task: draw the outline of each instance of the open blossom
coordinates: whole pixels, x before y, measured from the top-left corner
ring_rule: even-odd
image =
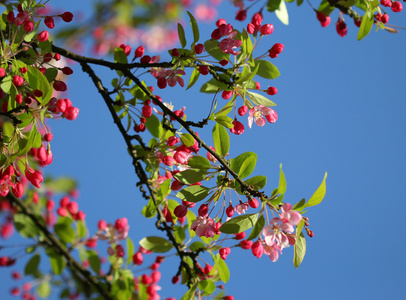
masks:
[[[239,204],[235,207],[235,211],[239,214],[245,213],[245,209],[246,211],[249,207],[250,206],[246,203],[241,203]]]
[[[192,223],[191,228],[191,229],[195,231],[197,236],[199,237],[204,236],[208,238],[214,237],[215,233],[215,222],[211,218],[207,216],[203,217],[204,216],[198,216],[196,220]]]
[[[282,223],[280,219],[278,218],[273,218],[270,222],[270,224],[265,227],[262,232],[264,236],[265,244],[269,246],[271,246],[275,243],[281,249],[285,248],[289,246],[289,240],[285,232],[287,233],[291,233],[294,231],[293,226],[288,223]]]
[[[278,117],[276,112],[272,109],[263,105],[256,105],[249,111],[248,124],[251,129],[253,121],[255,121],[256,125],[263,127],[266,123],[265,118],[271,123],[277,122],[276,121]]]
[[[281,207],[282,213],[280,214],[281,222],[283,223],[287,223],[294,226],[298,225],[300,221],[301,221],[303,217],[302,216],[299,212],[291,210],[292,206],[291,204],[287,203]]]
[[[174,87],[178,82],[181,87],[184,87],[184,81],[182,77],[177,75],[185,75],[186,73],[182,70],[171,70],[173,69],[168,70],[164,68],[151,68],[151,74],[158,79],[159,85],[160,88],[164,88],[166,86],[166,82],[170,87]],[[165,82],[165,84],[162,83]]]
[[[126,225],[122,228],[115,228],[117,227],[111,224],[107,224],[107,226],[104,231],[100,233],[96,233],[96,237],[101,240],[108,240],[108,244],[115,243],[119,240],[123,240],[128,237],[129,225]]]
[[[281,248],[277,245],[275,244],[269,245],[265,244],[264,247],[264,254],[268,255],[272,262],[276,262],[278,260],[279,256],[279,252],[281,252]]]

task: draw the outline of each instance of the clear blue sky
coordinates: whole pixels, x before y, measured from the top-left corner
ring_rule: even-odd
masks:
[[[227,293],[238,299],[355,299],[401,299],[405,294],[406,265],[403,233],[406,192],[404,188],[406,163],[404,114],[406,110],[406,99],[404,83],[406,32],[402,31],[396,35],[381,31],[371,34],[360,42],[356,41],[357,28],[350,21],[347,38],[339,37],[334,29],[338,14],[333,14],[332,23],[326,29],[321,27],[310,7],[305,3],[298,9],[295,4],[288,4],[291,25],[285,26],[269,13],[264,14],[265,23],[274,23],[275,32],[265,40],[264,50],[277,41],[285,45],[284,53],[272,61],[280,70],[281,76],[271,82],[261,81],[262,86],[276,86],[280,92],[271,99],[277,103],[278,121],[260,128],[256,126],[249,131],[245,117],[240,119],[246,126],[246,132],[241,136],[233,136],[230,154],[231,158],[245,151],[257,151],[258,163],[254,174],[268,176],[266,192],[270,193],[278,184],[279,166],[282,162],[288,185],[285,199],[292,203],[311,196],[327,171],[327,195],[321,205],[310,209],[307,214],[315,237],[307,239],[307,255],[297,271],[292,265],[293,248],[285,249],[278,262],[273,263],[265,256],[258,260],[248,251],[235,248],[227,259],[231,274],[230,282],[226,285]],[[123,142],[102,100],[97,94],[89,79],[75,66],[75,74],[69,82],[70,97],[75,106],[81,108],[79,118],[73,122],[64,120],[50,123],[55,137],[52,143],[54,163],[46,169],[49,174],[74,176],[79,180],[81,196],[78,205],[86,212],[89,228],[95,232],[97,222],[101,217],[111,222],[125,215],[130,221],[130,237],[136,241],[147,235],[155,235],[154,220],[146,221],[140,216],[140,209],[145,204],[134,185],[137,181]],[[186,104],[188,119],[204,117],[209,108],[212,97],[175,89],[159,91],[160,96],[179,108]],[[179,297],[187,290],[179,285],[173,286],[169,280],[176,272],[178,259],[172,257],[162,265],[161,297]],[[221,15],[231,22],[235,11],[227,2],[221,6]],[[391,15],[390,23],[405,26],[404,12]],[[202,38],[209,35],[214,25],[200,24]],[[76,11],[80,1],[69,1],[64,8]],[[11,283],[5,279],[0,286],[8,289]],[[238,30],[247,24],[233,22]],[[201,132],[202,136],[211,141],[209,133]],[[8,278],[8,270],[2,270],[2,277]]]

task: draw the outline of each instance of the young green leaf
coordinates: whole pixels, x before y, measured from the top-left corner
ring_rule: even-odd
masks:
[[[306,241],[304,236],[302,232],[301,233],[304,224],[304,220],[302,219],[300,223],[297,225],[296,232],[296,241],[294,247],[294,254],[293,263],[296,269],[297,269],[302,262],[304,258],[306,250]]]
[[[146,124],[145,122],[146,127],[148,130],[154,137],[159,138],[163,135],[164,131],[161,123],[157,117],[153,114],[150,116],[151,117],[146,119]]]
[[[267,10],[270,12],[272,12],[279,8],[281,1],[282,0],[269,0],[267,4]]]
[[[193,156],[189,159],[188,164],[188,166],[192,168],[197,169],[207,170],[212,167],[211,166],[210,161],[206,158],[202,156]]]
[[[362,20],[359,31],[358,32],[357,39],[358,41],[362,39],[368,35],[374,23],[374,15],[372,11],[368,10],[367,10]]]
[[[217,254],[216,257],[216,261],[215,266],[217,269],[220,279],[225,283],[227,283],[230,277],[230,273],[227,265],[224,260],[220,258],[219,254]]]
[[[185,49],[186,44],[187,44],[186,40],[185,33],[184,29],[180,23],[178,23],[177,26],[179,39],[183,49],[184,47]]]
[[[282,164],[280,164],[280,175],[278,189],[278,193],[280,194],[284,194],[286,192],[286,188],[287,184],[286,183],[285,176],[282,169]]]
[[[289,25],[289,18],[287,8],[284,0],[281,0],[281,2],[278,9],[274,11],[279,20],[285,25]]]
[[[194,17],[188,10],[187,13],[190,19],[190,22],[192,29],[194,40],[194,42],[192,43],[196,44],[199,40],[199,32],[198,25],[195,18]]]
[[[229,129],[234,127],[233,121],[234,120],[227,116],[219,116],[214,118],[216,122],[224,127],[229,128]]]
[[[147,250],[158,253],[163,253],[167,252],[173,248],[173,246],[169,241],[162,237],[150,236],[151,237],[146,237],[144,238],[139,242],[142,247]]]
[[[207,172],[205,170],[195,169],[187,169],[187,170],[177,173],[174,177],[179,181],[184,184],[190,185],[201,181],[207,176]]]
[[[235,158],[231,159],[230,162],[230,168],[235,172],[242,178],[248,177],[253,171],[255,168],[256,163],[257,159],[257,154],[253,152],[246,152],[242,154],[241,154]]]
[[[254,214],[250,214],[238,216],[231,219],[223,224],[222,225],[219,230],[224,233],[229,234],[234,234],[242,232],[247,230],[255,225],[256,220],[258,216],[258,212]]]
[[[188,85],[186,89],[187,90],[193,86],[197,81],[200,75],[200,74],[199,70],[195,68],[192,73],[190,77]]]
[[[268,79],[274,79],[280,76],[280,73],[277,67],[270,62],[265,60],[256,60],[255,63],[256,66],[259,66],[257,73],[258,76]]]
[[[317,205],[321,203],[326,193],[326,185],[325,181],[327,177],[327,172],[326,172],[322,182],[321,184],[306,204],[305,207],[309,207]]]
[[[38,273],[38,268],[40,261],[40,256],[39,254],[35,254],[28,262],[25,267],[24,272],[25,275],[34,275]]]
[[[88,261],[92,270],[97,274],[99,274],[101,265],[101,262],[99,257],[96,252],[91,250],[87,250],[86,252]]]
[[[212,131],[213,139],[214,146],[217,153],[222,156],[226,156],[228,153],[230,145],[228,132],[227,131],[224,127],[217,123],[214,127]]]
[[[256,105],[263,105],[267,107],[272,106],[276,106],[276,104],[275,103],[264,96],[260,94],[252,92],[247,91],[247,93],[246,93],[249,99]]]
[[[264,215],[260,215],[258,219],[255,223],[254,227],[251,232],[247,240],[251,240],[256,238],[261,232],[265,225],[265,218],[262,216]]]
[[[184,200],[190,202],[197,202],[203,200],[209,193],[210,189],[206,187],[198,185],[193,185],[195,186],[190,186],[183,189],[177,193],[176,197],[182,200]]]
[[[186,147],[190,147],[194,145],[195,140],[192,135],[191,135],[187,133],[184,133],[180,135],[180,138],[182,142]]]

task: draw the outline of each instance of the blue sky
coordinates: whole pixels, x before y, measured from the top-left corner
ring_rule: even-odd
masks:
[[[348,299],[364,299],[403,298],[406,291],[403,229],[406,193],[404,189],[406,160],[404,113],[406,109],[404,82],[406,59],[403,53],[406,46],[405,32],[391,34],[383,31],[373,32],[360,42],[356,41],[356,27],[350,22],[347,37],[341,38],[335,31],[335,22],[338,16],[334,13],[329,27],[322,29],[311,9],[304,3],[301,8],[289,3],[290,25],[285,26],[269,13],[264,13],[264,22],[275,25],[275,32],[262,42],[265,50],[278,41],[286,45],[283,53],[272,61],[280,70],[281,76],[271,82],[261,81],[262,87],[275,86],[279,92],[273,97],[279,117],[277,123],[249,129],[245,117],[239,119],[246,127],[246,133],[231,138],[230,156],[234,157],[245,151],[256,151],[259,157],[254,174],[268,176],[267,194],[278,185],[279,164],[282,163],[288,185],[285,197],[292,203],[311,196],[327,171],[327,194],[322,204],[307,211],[314,237],[307,239],[307,253],[302,265],[296,270],[292,264],[293,248],[285,249],[278,262],[273,263],[265,256],[257,260],[250,252],[235,248],[226,260],[231,272],[231,278],[225,289],[237,299]],[[47,168],[49,174],[74,176],[79,181],[81,197],[78,201],[80,208],[86,212],[89,228],[95,232],[97,222],[101,217],[111,222],[125,215],[129,220],[131,237],[135,242],[146,235],[156,235],[153,220],[145,221],[139,213],[144,203],[135,186],[137,180],[124,144],[102,100],[97,94],[89,79],[75,66],[75,74],[69,82],[70,98],[75,106],[80,108],[79,118],[73,122],[65,120],[50,123],[55,137],[52,143],[54,163]],[[171,102],[179,108],[185,105],[188,119],[201,118],[209,108],[211,96],[185,92],[179,89],[167,89],[158,93],[166,101]],[[179,298],[186,290],[178,285],[173,286],[169,280],[176,272],[178,259],[171,257],[162,266],[163,278],[160,283],[163,298],[173,296]],[[220,15],[231,22],[235,11],[228,3],[223,3]],[[405,26],[403,12],[390,15],[390,23]],[[208,37],[214,25],[200,24],[201,38]],[[63,8],[75,10],[80,2],[72,1]],[[211,141],[209,132],[199,132],[202,136]],[[238,30],[247,24],[232,22]],[[10,282],[4,281],[0,286],[8,289]],[[3,270],[2,277],[8,277],[8,270]],[[101,73],[107,83],[109,75]]]

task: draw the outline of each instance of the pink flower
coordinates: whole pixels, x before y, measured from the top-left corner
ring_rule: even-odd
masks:
[[[192,223],[191,228],[191,229],[195,231],[197,236],[199,237],[204,236],[208,238],[214,237],[215,233],[215,222],[211,218],[207,216],[203,217],[202,216],[198,216],[196,220]]]
[[[246,211],[249,207],[250,206],[246,203],[240,203],[242,204],[238,204],[235,208],[235,211],[239,214],[245,213],[245,209]]]
[[[299,212],[291,210],[292,206],[291,204],[287,203],[281,207],[282,213],[280,214],[281,222],[284,223],[288,223],[293,226],[297,226],[302,219],[302,215]]]
[[[277,122],[276,121],[278,117],[276,112],[272,109],[268,107],[266,107],[262,105],[256,105],[249,111],[248,124],[250,128],[252,128],[252,124],[254,120],[256,124],[257,125],[261,127],[264,126],[266,122],[265,118],[271,123]]]
[[[233,50],[241,46],[242,42],[241,40],[235,40],[232,38],[229,37],[222,40],[219,45],[220,49],[225,53],[229,53],[233,55],[237,55],[241,53],[241,51],[235,51]]]
[[[230,254],[231,250],[229,247],[227,247],[219,249],[220,258],[224,260],[226,260],[226,257]]]
[[[263,229],[262,233],[264,236],[265,243],[266,245],[271,246],[275,243],[281,249],[285,248],[289,246],[289,240],[285,232],[287,233],[291,233],[294,231],[293,226],[288,223],[281,223],[279,218],[274,218],[269,222],[272,223],[268,225]]]
[[[274,244],[270,246],[266,244],[265,244],[264,248],[264,252],[267,256],[268,255],[272,262],[276,262],[278,260],[279,256],[279,252],[281,252],[281,248],[275,244]]]

